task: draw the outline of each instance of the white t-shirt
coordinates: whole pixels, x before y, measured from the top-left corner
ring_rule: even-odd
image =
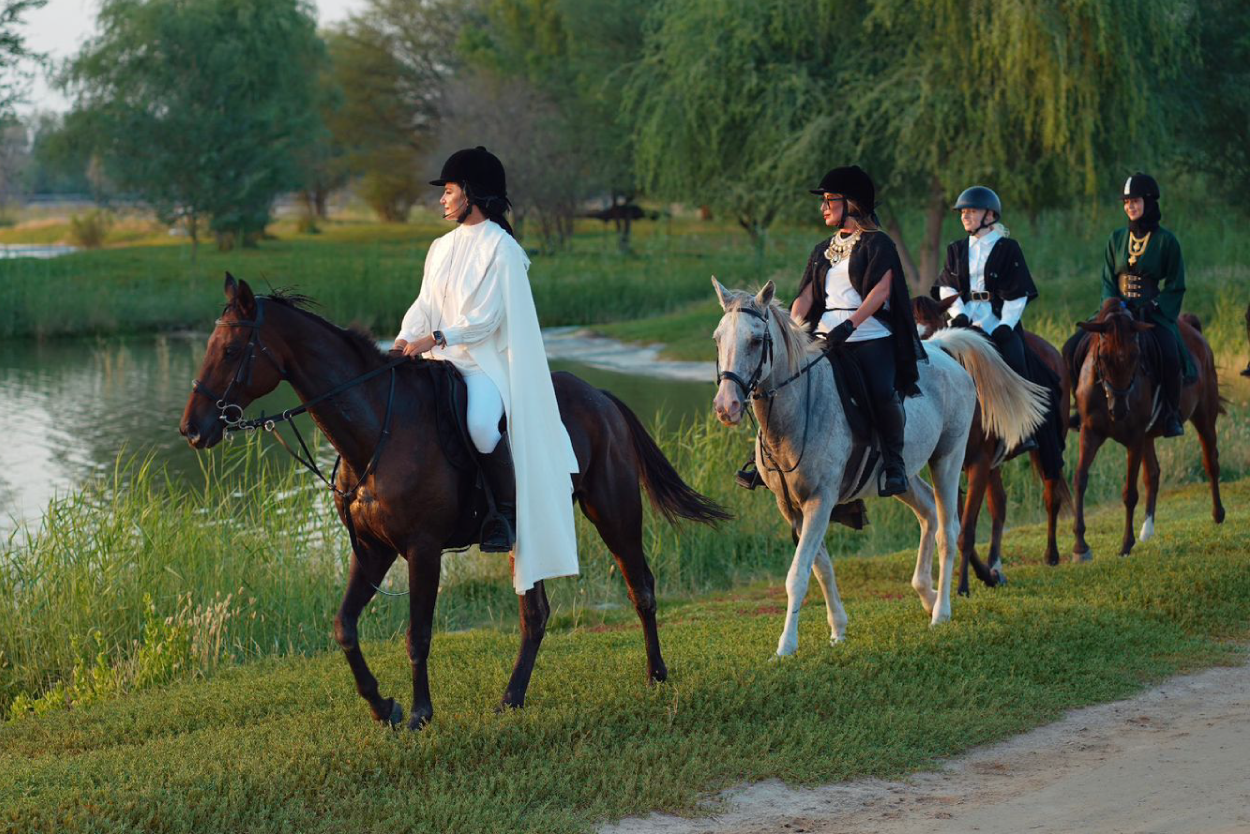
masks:
[[[828,332],[850,318],[853,312],[861,306],[862,299],[849,280],[849,258],[845,258],[837,264],[830,266],[825,279],[826,309],[817,326],[817,332]],[[876,318],[870,316],[847,338],[848,343],[888,337],[891,331]]]

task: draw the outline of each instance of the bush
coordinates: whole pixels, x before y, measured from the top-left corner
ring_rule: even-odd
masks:
[[[113,225],[114,219],[111,213],[101,209],[94,209],[81,216],[76,214],[71,216],[69,234],[71,242],[80,247],[90,249],[100,248],[103,244]]]

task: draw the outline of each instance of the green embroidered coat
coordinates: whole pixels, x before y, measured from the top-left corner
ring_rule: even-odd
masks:
[[[1160,226],[1151,234],[1145,250],[1130,267],[1128,261],[1129,229],[1123,228],[1112,232],[1107,246],[1102,277],[1102,299],[1115,298],[1123,300],[1135,313],[1145,308],[1143,319],[1170,331],[1179,346],[1185,378],[1196,376],[1196,370],[1177,326],[1185,291],[1185,269],[1179,242],[1171,232]]]

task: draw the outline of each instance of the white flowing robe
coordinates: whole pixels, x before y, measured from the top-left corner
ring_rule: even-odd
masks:
[[[573,515],[571,474],[578,472],[578,462],[559,413],[528,277],[529,260],[520,245],[495,222],[486,221],[470,226],[461,226],[434,241],[427,255],[420,294],[405,316],[399,337],[410,342],[437,329],[443,332],[448,348],[436,348],[431,354],[470,371],[481,370],[493,381],[503,400],[517,483],[516,517],[517,523],[513,579],[516,592],[523,595],[539,580],[579,574],[577,547]]]

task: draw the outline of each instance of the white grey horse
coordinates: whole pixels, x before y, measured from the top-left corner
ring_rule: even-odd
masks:
[[[824,595],[832,644],[844,640],[847,618],[837,591],[833,567],[824,540],[834,505],[876,494],[878,470],[871,473],[859,490],[840,494],[853,449],[850,429],[829,363],[820,357],[820,344],[775,301],[771,280],[757,295],[727,289],[712,279],[725,314],[714,332],[722,378],[713,404],[718,417],[727,426],[741,422],[750,396],[770,458],[762,454],[760,437],[756,444],[756,465],[799,539],[786,582],[788,608],[776,655],[789,656],[797,650],[798,618],[813,567]],[[920,522],[921,536],[912,584],[934,626],[950,619],[950,593],[959,526],[958,488],[967,438],[978,400],[986,428],[1011,446],[1029,436],[1044,418],[1047,390],[1014,374],[988,340],[966,329],[947,329],[936,334],[924,344],[929,361],[918,364],[920,396],[907,398],[904,458],[911,489],[896,497],[912,509]],[[941,568],[936,592],[931,578],[935,530]],[[927,462],[936,490],[918,475]]]

